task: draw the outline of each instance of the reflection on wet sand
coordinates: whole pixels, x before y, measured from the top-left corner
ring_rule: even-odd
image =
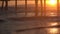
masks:
[[[58,22],[46,22],[46,23],[44,22],[41,23],[40,21],[39,22],[36,22],[34,21],[34,22],[30,21],[30,23],[26,21],[26,23],[25,22],[26,26],[30,27],[26,29],[17,30],[16,32],[20,34],[21,32],[25,34],[27,34],[27,33],[25,33],[27,31],[29,34],[32,34],[33,31],[33,34],[35,34],[36,32],[40,34],[59,34],[60,28],[57,28],[57,27],[52,27],[52,26],[56,26],[59,25]],[[28,23],[28,25],[26,23]],[[33,23],[35,23],[33,24]],[[38,27],[38,26],[40,26]],[[40,24],[39,23],[40,23]],[[34,25],[35,24],[35,25]],[[32,26],[32,27],[31,26]],[[36,27],[35,26],[36,26]],[[30,28],[31,27],[31,28]],[[37,31],[38,31],[38,32]]]
[[[48,28],[47,30],[48,34],[58,34],[59,33],[58,30],[60,29],[56,28]]]
[[[54,26],[58,25],[58,22],[51,22],[50,21],[49,26]]]
[[[52,27],[54,28],[46,28],[48,34],[59,34],[59,28],[58,28]],[[50,27],[51,26],[55,26],[59,25],[58,22],[51,22],[49,23],[48,21]]]

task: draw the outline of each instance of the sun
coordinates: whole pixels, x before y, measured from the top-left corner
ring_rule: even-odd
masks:
[[[57,4],[57,0],[47,0],[47,3],[50,5],[56,5]]]
[[[48,2],[52,5],[56,4],[58,2],[55,0],[51,0]]]

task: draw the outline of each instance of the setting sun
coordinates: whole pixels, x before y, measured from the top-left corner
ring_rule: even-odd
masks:
[[[47,0],[47,3],[50,5],[56,5],[57,1],[58,0]]]
[[[55,0],[51,0],[48,2],[52,5],[57,3],[57,1]]]

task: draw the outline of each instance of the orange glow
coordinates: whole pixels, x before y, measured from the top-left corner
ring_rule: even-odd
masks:
[[[57,23],[51,23],[52,27],[53,26],[57,25]]]
[[[49,31],[49,33],[54,33],[52,34],[58,33],[58,29],[56,28],[50,28]]]
[[[51,16],[56,16],[55,13],[51,12],[50,15]]]
[[[57,4],[57,0],[47,0],[46,3],[50,5],[56,5]]]
[[[56,22],[51,22],[47,25],[50,26],[55,26],[59,24]]]

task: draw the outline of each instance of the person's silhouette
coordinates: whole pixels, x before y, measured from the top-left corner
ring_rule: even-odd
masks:
[[[2,10],[4,6],[4,1],[5,3],[5,8],[6,10],[8,6],[8,2],[9,0],[0,0],[1,1],[2,1]]]

